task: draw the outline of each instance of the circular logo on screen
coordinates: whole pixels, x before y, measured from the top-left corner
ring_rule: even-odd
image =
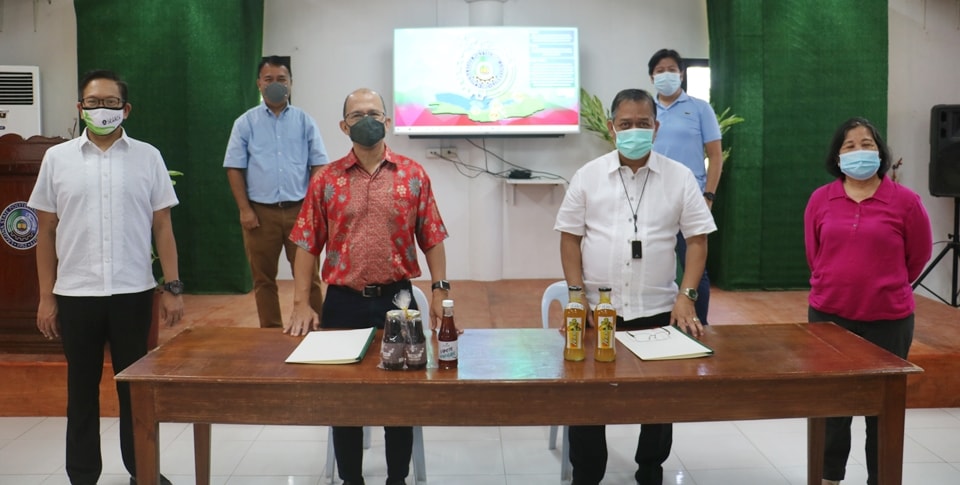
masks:
[[[27,250],[32,248],[36,245],[38,229],[38,219],[34,210],[28,207],[25,202],[19,201],[6,206],[0,214],[0,235],[6,243],[14,249],[23,250]]]
[[[469,82],[478,89],[493,90],[503,84],[505,77],[505,66],[503,61],[495,52],[482,50],[472,53],[466,60],[464,66],[465,71],[464,74]]]
[[[495,98],[506,93],[512,84],[514,71],[507,57],[500,54],[490,47],[478,45],[470,49],[465,50],[458,63],[459,75],[461,79],[460,85],[472,96],[480,99]]]

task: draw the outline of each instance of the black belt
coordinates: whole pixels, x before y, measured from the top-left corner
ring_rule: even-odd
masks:
[[[304,201],[302,199],[295,201],[284,201],[273,203],[264,203],[253,201],[250,202],[258,205],[267,207],[283,209],[299,205]]]
[[[357,294],[366,298],[373,298],[385,296],[391,296],[403,289],[411,289],[411,284],[409,280],[401,280],[390,284],[367,285],[361,290],[358,290],[347,286],[333,285],[340,289],[346,290],[352,293]]]

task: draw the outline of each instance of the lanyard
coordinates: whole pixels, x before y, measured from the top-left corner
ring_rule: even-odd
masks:
[[[622,175],[622,171],[618,166],[618,171],[627,200],[628,206],[631,211],[633,216],[634,234],[634,239],[636,240],[638,236],[638,226],[637,226],[639,206],[642,198],[649,175],[649,167],[647,170],[635,208],[630,204],[629,197],[629,192],[626,186],[625,181]]]

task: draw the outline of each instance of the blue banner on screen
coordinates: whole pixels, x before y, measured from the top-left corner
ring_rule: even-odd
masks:
[[[521,27],[460,27],[441,28],[396,29],[394,40],[394,130],[396,134],[435,136],[535,135],[557,135],[579,132],[579,61],[578,32],[576,28]]]

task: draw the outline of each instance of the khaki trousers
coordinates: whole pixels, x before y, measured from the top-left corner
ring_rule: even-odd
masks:
[[[276,280],[280,253],[283,249],[292,271],[295,257],[298,248],[289,237],[300,211],[301,203],[293,203],[284,206],[259,204],[251,202],[251,206],[258,217],[259,227],[251,230],[243,229],[244,246],[250,266],[254,286],[253,290],[257,306],[260,327],[282,327],[283,323]],[[319,273],[319,257],[314,267],[310,298],[311,307],[319,314],[322,309],[322,297]]]

